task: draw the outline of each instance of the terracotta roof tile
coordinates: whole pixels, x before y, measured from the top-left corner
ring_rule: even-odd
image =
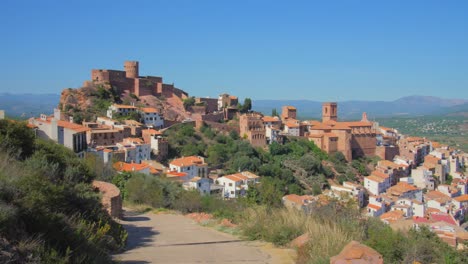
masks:
[[[145,108],[141,108],[141,111],[145,113],[159,113],[159,110],[155,108],[147,107]]]
[[[369,176],[365,177],[365,179],[367,179],[371,181],[382,183],[386,180],[384,179],[383,178],[372,175]]]
[[[175,159],[169,163],[174,166],[181,167],[195,165],[203,165],[205,164],[203,160],[199,157],[195,156],[187,156],[189,157],[184,157],[176,159]]]
[[[149,168],[149,165],[145,164],[130,163],[120,162],[116,162],[113,166],[115,170],[122,172],[136,172],[144,170]]]
[[[468,202],[468,194],[465,194],[454,198],[453,199],[459,202]]]

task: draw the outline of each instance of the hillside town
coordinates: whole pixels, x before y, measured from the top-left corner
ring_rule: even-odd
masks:
[[[261,183],[261,177],[249,171],[239,171],[233,174],[220,174],[201,156],[181,156],[168,160],[169,144],[165,135],[175,127],[188,124],[198,130],[205,125],[222,134],[236,133],[255,148],[267,149],[270,144],[283,144],[287,139],[298,138],[312,142],[326,154],[341,153],[347,162],[367,157],[379,157],[369,175],[358,175],[356,182],[328,180],[329,186],[318,195],[306,195],[288,194],[282,198],[284,206],[310,212],[316,204],[332,199],[340,201],[354,200],[365,216],[379,218],[385,223],[401,230],[426,226],[452,247],[463,247],[463,242],[468,240],[468,232],[464,230],[468,205],[468,181],[465,169],[468,161],[468,154],[448,146],[423,138],[400,134],[396,129],[381,126],[376,122],[370,121],[366,113],[362,113],[361,121],[341,121],[338,116],[338,104],[334,102],[322,103],[322,120],[298,120],[298,110],[293,106],[284,106],[279,114],[269,116],[251,110],[251,105],[242,110],[237,96],[222,93],[218,98],[190,97],[188,93],[171,85],[164,84],[161,77],[140,77],[138,61],[125,62],[125,71],[109,70],[92,70],[91,80],[85,82],[85,87],[96,87],[103,84],[108,89],[117,87],[118,94],[131,94],[139,100],[111,104],[102,115],[95,116],[93,120],[82,120],[79,124],[66,110],[73,100],[67,97],[61,107],[54,109],[53,115],[42,115],[28,119],[28,126],[35,131],[36,137],[54,141],[72,150],[80,157],[94,155],[120,173],[137,172],[156,177],[166,177],[181,184],[184,189],[197,191],[202,195],[220,196],[224,199],[234,199],[245,196],[251,186]],[[165,100],[166,105],[151,104],[148,96]]]

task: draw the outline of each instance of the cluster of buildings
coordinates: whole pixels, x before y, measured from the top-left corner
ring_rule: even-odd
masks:
[[[117,172],[137,172],[149,175],[159,176],[165,174],[167,178],[181,183],[184,188],[197,190],[204,195],[219,195],[225,198],[237,198],[244,195],[250,186],[259,182],[259,176],[247,171],[220,177],[210,175],[209,167],[204,158],[199,156],[182,157],[170,161],[166,167],[157,162],[167,158],[168,150],[168,143],[162,132],[154,128],[163,126],[163,120],[153,109],[143,108],[137,108],[133,106],[113,105],[109,108],[108,117],[98,117],[95,122],[84,122],[80,125],[72,122],[74,120],[65,120],[59,109],[54,109],[54,115],[48,116],[43,114],[38,118],[29,118],[29,125],[35,130],[36,136],[48,140],[52,140],[73,150],[78,156],[93,155],[99,156],[105,164],[110,163]],[[128,120],[118,121],[111,118],[117,115],[128,115],[134,112],[148,113],[142,117],[152,116],[154,119],[144,120],[140,123],[134,120]],[[158,122],[162,119],[162,126]]]
[[[361,121],[338,121],[338,103],[330,102],[322,104],[322,121],[312,120],[301,121],[297,119],[297,109],[292,106],[284,106],[280,116],[265,116],[259,113],[248,113],[240,116],[239,124],[241,137],[248,139],[254,147],[263,147],[274,142],[283,143],[285,137],[302,137],[314,142],[320,148],[329,154],[337,152],[341,152],[348,161],[356,158],[375,155],[377,143],[377,128],[376,123],[370,122],[367,118],[366,113],[363,113]]]
[[[118,121],[108,117],[98,117],[95,122],[84,122],[80,124],[73,123],[72,117],[67,121],[59,109],[54,109],[54,114],[50,116],[41,114],[39,118],[31,118],[28,122],[35,130],[38,137],[45,139],[52,140],[73,150],[78,156],[82,157],[87,153],[92,152],[100,156],[106,163],[110,161],[115,160],[133,163],[140,163],[145,160],[150,160],[152,156],[158,160],[162,160],[166,158],[168,153],[168,144],[162,133],[154,128],[154,123],[147,122],[143,123],[133,120],[128,120]],[[132,106],[125,108],[118,105],[112,105],[109,109],[118,109],[111,113],[126,114],[119,112],[122,109],[134,109],[130,111],[152,111],[147,108],[137,109]]]
[[[289,195],[283,197],[283,202],[286,206],[308,211],[312,210],[315,205],[325,197],[345,201],[352,199],[356,201],[364,214],[370,217],[378,217],[384,222],[396,228],[418,228],[424,225],[433,231],[443,240],[453,246],[461,247],[464,241],[468,240],[468,234],[460,225],[466,221],[465,216],[468,212],[468,180],[463,169],[468,161],[468,155],[464,153],[425,139],[398,135],[399,140],[393,143],[404,150],[392,160],[380,160],[370,175],[365,177],[361,184],[345,182],[341,185],[330,180],[330,189],[317,196],[303,195],[305,196]]]

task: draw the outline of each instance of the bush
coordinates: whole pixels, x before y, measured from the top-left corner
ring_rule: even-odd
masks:
[[[33,131],[26,126],[25,123],[4,119],[0,121],[0,151],[7,152],[11,155],[13,155],[21,159],[24,159],[30,156],[34,151],[34,141],[35,137]]]
[[[0,153],[0,243],[6,243],[9,248],[4,248],[11,258],[3,261],[25,263],[112,263],[110,253],[122,247],[125,243],[126,233],[121,226],[112,220],[100,203],[100,196],[92,187],[90,183],[93,178],[89,168],[72,152],[64,147],[52,142],[38,140],[34,146],[27,147],[35,150],[26,161],[17,160],[4,153]],[[13,149],[19,146],[13,145]]]

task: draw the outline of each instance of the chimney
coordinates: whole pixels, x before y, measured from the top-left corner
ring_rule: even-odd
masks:
[[[73,116],[70,116],[69,118],[69,122],[71,123],[75,123],[73,121]]]

